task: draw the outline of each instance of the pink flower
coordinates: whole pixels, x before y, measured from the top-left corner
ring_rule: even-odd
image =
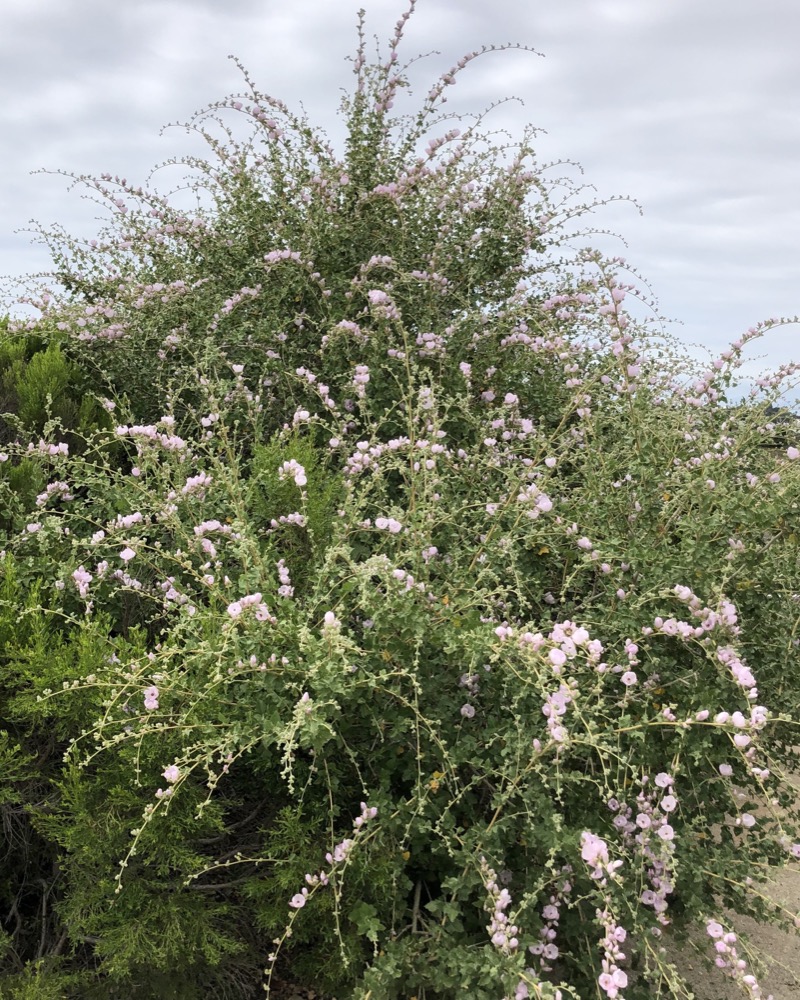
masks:
[[[616,997],[617,991],[612,978],[610,974],[606,973],[602,973],[599,977],[598,982],[602,990],[611,998]]]
[[[794,446],[788,448],[786,453],[789,460],[797,460],[800,456],[800,450]]]
[[[293,478],[297,486],[301,488],[307,484],[307,477],[304,468],[294,459],[283,462],[278,471],[279,478],[283,480],[290,476]]]
[[[82,565],[72,573],[72,578],[79,591],[81,597],[87,597],[89,585],[93,579],[92,574],[88,573]]]
[[[632,686],[636,684],[638,679],[636,673],[632,671],[626,671],[620,678],[622,683],[627,687]]]
[[[119,555],[120,559],[127,563],[133,558],[135,557],[136,553],[132,548],[126,547],[121,551]]]
[[[180,774],[180,769],[174,764],[168,766],[162,774],[166,781],[172,784],[178,781]]]
[[[389,518],[379,517],[375,519],[375,527],[381,530],[387,530],[391,533],[399,533],[402,529],[402,524],[394,518]]]
[[[295,894],[290,901],[289,904],[292,908],[297,909],[304,907],[306,902],[308,893],[307,889],[303,889],[301,893]]]

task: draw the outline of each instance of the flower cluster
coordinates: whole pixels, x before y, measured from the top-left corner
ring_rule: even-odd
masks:
[[[277,564],[280,584],[278,590],[279,597],[291,598],[294,594],[294,587],[292,586],[290,572],[283,559],[280,559]]]
[[[485,907],[491,914],[491,918],[487,928],[492,944],[503,954],[513,954],[519,947],[518,934],[519,930],[506,913],[512,902],[509,890],[504,887],[500,889],[496,872],[488,864],[482,856],[480,860],[482,878],[489,897]]]
[[[641,902],[655,911],[657,921],[663,926],[671,923],[666,914],[668,906],[667,898],[674,890],[672,863],[675,847],[675,832],[670,820],[678,805],[672,776],[664,772],[659,772],[652,783],[646,774],[641,780],[642,787],[637,797],[635,809],[616,799],[609,800],[609,808],[614,814],[614,825],[620,832],[625,843],[635,844],[645,863],[645,874],[651,887],[641,891]]]
[[[361,812],[354,820],[353,824],[354,834],[353,838],[347,838],[336,844],[331,852],[327,852],[325,857],[331,869],[327,872],[323,870],[315,874],[305,874],[305,880],[308,885],[290,899],[289,906],[296,910],[303,908],[309,897],[309,887],[314,888],[328,886],[335,870],[346,862],[355,844],[355,840],[358,834],[368,822],[376,817],[378,812],[377,807],[371,807],[362,801],[361,806]]]
[[[254,608],[254,616],[257,621],[264,622],[268,622],[273,624],[277,621],[271,614],[268,607],[264,601],[260,592],[256,592],[245,596],[231,603],[227,607],[227,613],[231,619],[238,619],[247,608]]]
[[[305,470],[295,459],[283,462],[278,471],[279,478],[282,480],[291,477],[299,488],[303,488],[308,482]]]
[[[611,862],[606,841],[589,831],[583,831],[581,838],[581,856],[591,870],[591,877],[596,880],[601,887],[605,887],[609,878],[616,879],[618,869],[622,867],[623,862],[620,858]]]
[[[72,500],[73,496],[67,483],[62,481],[57,481],[47,485],[46,489],[36,497],[36,507],[44,507],[50,499],[55,498],[64,501]]]
[[[625,960],[626,956],[619,946],[625,942],[627,935],[626,929],[617,924],[608,909],[601,910],[597,909],[596,914],[597,920],[601,923],[604,929],[604,935],[600,942],[600,946],[603,950],[602,965],[602,971],[598,978],[598,984],[603,991],[610,1000],[621,997],[620,991],[628,985],[628,977],[626,972],[618,966],[618,962]]]
[[[531,954],[539,957],[539,962],[542,972],[552,971],[551,963],[559,957],[559,948],[556,943],[560,916],[560,908],[563,904],[568,902],[573,888],[571,876],[573,870],[571,865],[563,865],[561,871],[562,877],[559,881],[555,890],[549,897],[547,902],[542,909],[543,926],[540,930],[540,941],[528,948]]]
[[[734,932],[726,932],[723,926],[718,921],[711,919],[706,923],[706,933],[714,941],[715,965],[726,973],[742,986],[752,1000],[762,1000],[763,993],[754,975],[747,971],[747,963],[738,953],[736,948],[737,936]],[[772,993],[763,1000],[773,1000]]]

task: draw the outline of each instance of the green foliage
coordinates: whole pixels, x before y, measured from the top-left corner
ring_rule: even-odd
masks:
[[[767,903],[761,885],[800,852],[797,796],[786,776],[796,764],[799,563],[796,530],[800,467],[794,426],[770,420],[781,386],[729,408],[743,342],[686,386],[675,380],[685,367],[635,315],[636,289],[620,263],[586,250],[569,256],[563,191],[545,184],[529,141],[500,151],[477,132],[437,134],[448,73],[434,86],[417,118],[393,119],[388,110],[405,81],[392,58],[367,67],[361,46],[343,157],[281,103],[254,90],[216,105],[193,122],[221,163],[188,160],[211,207],[191,218],[156,195],[106,177],[90,182],[103,197],[128,199],[97,248],[51,237],[64,290],[44,303],[41,323],[3,346],[4,391],[13,403],[0,483],[7,499],[1,591],[3,807],[17,825],[0,886],[24,919],[6,933],[4,960],[11,996],[166,997],[255,997],[282,977],[354,1000],[594,996],[623,986],[628,966],[641,970],[624,995],[643,1000],[666,979],[673,996],[689,997],[689,986],[664,962],[657,939],[714,923],[723,907],[761,919],[798,920]],[[224,151],[210,128],[216,114],[247,114],[255,131]],[[82,378],[115,419],[58,410]]]
[[[9,335],[7,319],[0,330],[0,448],[31,435],[34,439],[51,434],[56,427],[61,427],[65,444],[75,450],[81,450],[84,434],[110,426],[109,416],[92,393],[87,391],[88,383],[80,368],[66,357],[57,338],[46,342],[49,332],[44,324],[39,336]],[[41,464],[21,455],[9,462],[7,452],[3,452],[4,457],[0,463],[0,525],[5,531],[20,524],[19,518],[33,506],[35,499],[47,482]]]
[[[65,357],[60,344],[54,341],[41,349],[31,351],[24,340],[17,338],[8,340],[0,346],[0,391],[3,411],[13,414],[25,427],[38,434],[42,433],[48,420],[56,419],[66,428],[84,431],[97,422],[101,411],[92,397],[81,399],[81,376],[76,366]],[[0,429],[4,441],[11,437],[13,425],[4,420]]]
[[[0,994],[5,1000],[73,1000],[92,995],[86,991],[89,987],[89,978],[85,973],[65,972],[59,967],[63,964],[57,960],[40,959],[27,965],[21,972],[4,977]]]
[[[279,536],[278,543],[294,583],[295,595],[308,584],[322,557],[332,532],[333,520],[344,497],[343,477],[332,470],[326,454],[309,439],[295,435],[286,441],[280,435],[267,443],[255,445],[246,485],[246,505],[250,522],[257,530],[266,531],[272,527]],[[302,496],[300,489],[291,478],[281,479],[278,471],[284,462],[298,462],[305,471],[307,482]],[[302,503],[304,525],[288,523],[272,525],[276,512],[290,512]]]
[[[5,462],[0,466],[0,512],[0,524],[7,531],[14,525],[20,525],[22,517],[34,507],[37,494],[45,488],[47,477],[39,462],[21,456],[15,463]]]

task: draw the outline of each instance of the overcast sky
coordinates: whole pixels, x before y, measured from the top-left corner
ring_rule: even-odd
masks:
[[[758,320],[800,312],[800,0],[420,0],[406,34],[405,55],[441,50],[415,69],[419,93],[460,56],[484,43],[522,42],[545,56],[518,52],[492,53],[472,63],[451,90],[450,109],[474,110],[511,94],[525,102],[501,106],[493,121],[519,135],[526,121],[547,131],[539,139],[539,159],[576,159],[601,196],[629,194],[643,206],[642,218],[629,204],[599,210],[595,223],[623,234],[629,247],[606,241],[602,247],[626,257],[649,279],[664,314],[683,323],[672,331],[685,342],[702,344],[716,354]],[[387,38],[407,0],[216,0],[0,0],[0,275],[21,275],[48,268],[48,256],[23,230],[32,218],[86,237],[94,235],[96,208],[68,191],[65,178],[30,173],[41,168],[97,174],[107,171],[143,184],[151,166],[195,147],[179,128],[159,135],[161,125],[184,120],[203,105],[241,88],[241,78],[228,53],[239,55],[261,89],[294,105],[302,101],[311,118],[338,139],[336,116],[341,88],[350,87],[357,7],[366,8],[368,32]],[[800,327],[772,332],[749,349],[749,373],[800,359]],[[177,177],[174,173],[156,176],[155,185],[166,190]]]

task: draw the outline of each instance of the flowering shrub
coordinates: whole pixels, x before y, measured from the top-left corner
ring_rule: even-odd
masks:
[[[442,130],[444,93],[476,52],[438,79],[415,118],[390,117],[407,81],[397,53],[411,3],[380,62],[370,67],[358,48],[345,154],[341,159],[306,122],[255,89],[222,102],[194,121],[221,163],[191,160],[211,205],[191,217],[121,179],[86,180],[113,206],[112,224],[96,244],[52,244],[64,292],[43,297],[29,333],[58,341],[118,422],[68,445],[57,419],[3,446],[9,469],[32,463],[44,484],[32,503],[14,508],[5,540],[3,627],[9,651],[3,713],[14,721],[9,801],[26,803],[41,868],[57,859],[61,876],[47,909],[25,881],[19,896],[43,924],[35,946],[19,931],[9,967],[21,985],[41,964],[66,995],[73,975],[94,995],[254,996],[282,975],[361,1000],[415,997],[647,997],[665,981],[675,997],[690,994],[662,950],[663,935],[707,927],[708,958],[757,998],[759,969],[726,922],[726,910],[797,923],[762,892],[767,875],[800,855],[796,794],[785,776],[795,764],[800,567],[794,525],[800,490],[799,438],[766,416],[793,370],[778,373],[741,406],[727,404],[744,343],[773,325],[756,326],[705,371],[682,381],[687,369],[637,315],[638,290],[623,262],[587,250],[567,256],[568,219],[579,211],[536,163],[528,137],[513,151],[485,145],[476,127]],[[253,139],[222,147],[207,123],[230,112],[252,120]],[[39,789],[24,755],[49,739]]]

